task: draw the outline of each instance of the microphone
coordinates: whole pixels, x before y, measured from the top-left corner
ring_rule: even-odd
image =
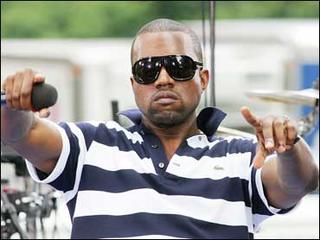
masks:
[[[38,83],[34,85],[33,86],[31,94],[31,102],[33,109],[33,110],[38,111],[42,109],[43,108],[47,108],[55,104],[57,100],[57,96],[58,96],[56,88],[49,84],[43,83]],[[5,91],[1,91],[1,107],[5,105],[6,105],[6,98]]]

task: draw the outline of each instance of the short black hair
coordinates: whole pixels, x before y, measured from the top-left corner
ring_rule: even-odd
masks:
[[[197,35],[192,29],[185,25],[179,22],[169,19],[164,18],[160,18],[152,21],[144,25],[137,33],[132,43],[131,48],[131,62],[133,65],[133,51],[134,45],[136,40],[139,35],[145,33],[166,32],[182,32],[188,34],[191,38],[194,49],[195,52],[198,59],[197,60],[201,62],[203,61],[201,43]]]

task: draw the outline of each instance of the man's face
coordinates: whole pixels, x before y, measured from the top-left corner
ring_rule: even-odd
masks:
[[[131,81],[137,106],[142,111],[144,120],[149,121],[156,126],[161,127],[172,127],[185,121],[195,114],[195,110],[199,103],[202,91],[206,88],[208,81],[208,71],[198,69],[195,74],[194,78],[188,81],[174,81],[169,75],[163,66],[158,78],[154,83],[146,84],[139,84],[131,76]],[[180,32],[157,32],[155,33],[144,33],[138,36],[135,42],[133,52],[133,63],[142,58],[153,56],[180,55],[185,55],[189,56],[196,61],[198,60],[192,46],[192,40],[187,34]]]

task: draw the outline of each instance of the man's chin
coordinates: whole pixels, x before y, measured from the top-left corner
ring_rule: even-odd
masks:
[[[165,110],[163,111],[151,112],[149,116],[153,123],[159,127],[172,127],[182,122],[184,120],[181,120],[181,113],[176,112],[176,111],[169,110]]]

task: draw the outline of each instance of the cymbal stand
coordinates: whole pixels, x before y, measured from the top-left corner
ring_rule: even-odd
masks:
[[[309,132],[314,128],[318,121],[319,115],[319,99],[315,99],[315,103],[313,107],[313,110],[306,116],[300,119],[298,123],[298,132],[302,137]],[[314,83],[314,88],[319,90],[319,79],[317,79]]]

